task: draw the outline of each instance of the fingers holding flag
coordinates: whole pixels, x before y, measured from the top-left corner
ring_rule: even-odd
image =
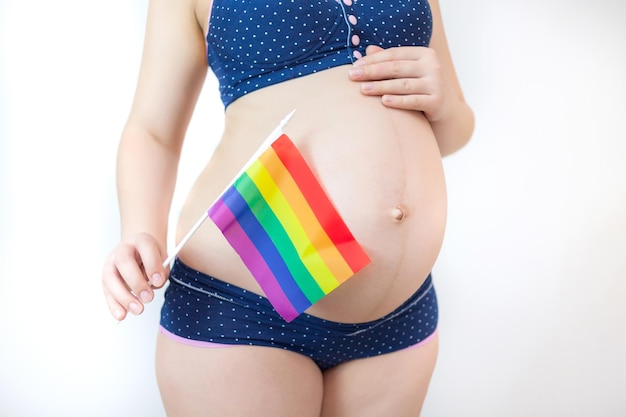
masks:
[[[119,321],[123,320],[129,311],[136,315],[143,313],[144,305],[152,301],[154,297],[153,289],[162,287],[165,283],[166,271],[162,264],[163,256],[160,249],[160,245],[154,237],[148,234],[142,233],[121,242],[113,250],[106,259],[102,274],[102,283],[106,301],[111,314]]]

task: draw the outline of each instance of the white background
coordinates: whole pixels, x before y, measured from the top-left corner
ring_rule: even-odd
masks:
[[[569,0],[481,1],[441,0],[448,36],[464,91],[478,118],[472,143],[446,160],[450,206],[446,243],[434,272],[441,305],[441,354],[423,416],[531,417],[626,416],[626,127],[626,5],[620,0]],[[143,314],[117,326],[106,310],[99,283],[102,261],[119,236],[114,179],[114,159],[119,135],[129,109],[138,70],[147,2],[123,0],[92,2],[81,0],[0,0],[0,417],[78,416],[163,416],[153,371],[154,339],[161,297]],[[176,216],[183,196],[203,162],[209,157],[222,127],[214,80],[210,77],[190,129],[172,216]]]

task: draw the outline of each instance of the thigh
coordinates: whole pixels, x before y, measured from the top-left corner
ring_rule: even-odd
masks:
[[[413,417],[419,416],[436,362],[438,347],[438,338],[436,334],[427,344],[416,347],[374,357],[349,361],[326,371],[324,375],[324,393],[322,417],[372,417],[376,416]]]
[[[285,416],[319,417],[322,399],[322,376],[320,370],[308,357],[292,352],[270,347],[236,346],[209,348],[189,346],[175,341],[159,333],[157,343],[156,364],[158,384],[168,417],[244,416],[248,417]]]

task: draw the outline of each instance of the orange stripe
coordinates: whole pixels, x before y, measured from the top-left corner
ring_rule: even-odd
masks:
[[[302,226],[312,245],[311,252],[316,251],[326,264],[331,272],[339,282],[342,282],[354,274],[352,270],[343,257],[324,229],[296,183],[289,172],[279,158],[274,149],[270,147],[259,159],[268,172],[295,213],[297,218]]]
[[[283,134],[271,146],[276,152],[278,156],[295,181],[315,215],[318,219],[322,218],[321,223],[328,236],[347,263],[352,271],[356,272],[370,263],[370,259],[355,239],[330,200],[301,154],[287,135]]]

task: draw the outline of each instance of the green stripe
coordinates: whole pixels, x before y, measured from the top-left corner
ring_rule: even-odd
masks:
[[[247,173],[243,173],[234,183],[235,187],[247,203],[250,209],[271,239],[287,266],[297,284],[309,300],[314,303],[326,295],[317,283],[302,261],[295,247],[278,218],[267,203],[258,189]]]

